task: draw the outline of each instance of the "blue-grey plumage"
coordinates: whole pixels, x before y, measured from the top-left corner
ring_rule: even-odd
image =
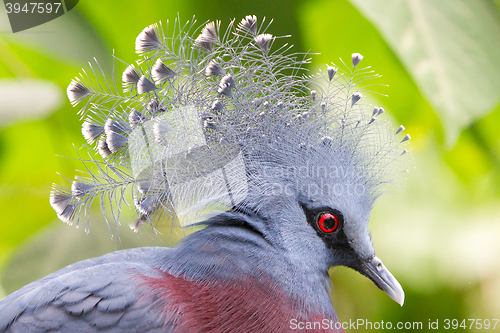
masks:
[[[148,311],[147,303],[138,303],[137,299],[141,293],[141,289],[132,277],[136,274],[154,275],[158,273],[153,270],[155,257],[170,249],[152,248],[142,248],[131,250],[114,252],[105,256],[76,263],[32,283],[24,287],[0,301],[0,332],[87,332],[91,329],[113,332],[145,332],[156,329],[163,328],[163,324],[158,323],[154,314]],[[138,326],[138,318],[152,324],[142,327]]]
[[[121,251],[72,265],[27,286],[0,301],[0,332],[91,331],[123,332],[160,331],[164,332],[185,331],[229,332],[237,330],[288,332],[289,320],[295,318],[337,320],[329,295],[328,268],[340,265],[351,267],[369,278],[399,304],[403,305],[404,295],[401,286],[375,255],[368,228],[372,206],[386,184],[397,178],[404,145],[411,137],[398,137],[404,126],[393,132],[388,122],[378,119],[385,110],[363,104],[362,81],[378,77],[367,68],[359,68],[363,55],[352,54],[352,69],[328,65],[326,72],[315,76],[304,76],[302,66],[309,61],[304,54],[286,55],[287,44],[272,53],[272,48],[278,38],[267,33],[255,16],[247,16],[235,27],[233,21],[223,35],[218,21],[206,24],[197,38],[192,37],[193,24],[177,25],[176,36],[166,37],[157,24],[147,27],[136,39],[136,51],[144,58],[126,68],[122,76],[124,94],[98,89],[109,85],[92,84],[90,78],[84,75],[74,80],[68,88],[68,96],[73,105],[86,101],[81,113],[85,120],[82,133],[103,159],[92,158],[89,178],[77,177],[69,191],[57,186],[51,194],[51,204],[64,222],[71,223],[82,211],[85,215],[94,199],[100,198],[104,214],[118,222],[120,206],[130,194],[139,217],[130,226],[136,232],[165,213],[183,227],[200,224],[206,228],[185,237],[176,249],[149,248]],[[198,222],[208,211],[217,211],[211,218]],[[338,326],[324,332],[343,331]]]
[[[333,265],[347,265],[359,270],[374,280],[381,288],[398,293],[397,284],[385,270],[378,268],[375,275],[360,268],[372,260],[361,258],[341,243],[329,248],[328,242],[315,242],[315,236],[306,228],[296,228],[293,235],[275,227],[277,223],[270,224],[266,218],[244,209],[238,212],[223,213],[205,222],[208,227],[189,236],[175,249],[153,247],[119,251],[97,258],[76,263],[31,284],[10,295],[0,302],[0,332],[48,332],[54,330],[61,332],[175,332],[183,317],[177,313],[179,300],[170,295],[163,296],[161,291],[149,287],[147,281],[153,279],[161,280],[164,273],[203,285],[236,284],[251,289],[247,281],[272,279],[273,287],[298,304],[288,314],[290,318],[280,318],[281,323],[271,328],[278,332],[287,332],[289,320],[317,312],[322,318],[337,319],[328,292],[328,268]],[[297,216],[294,220],[305,225],[309,208],[292,207],[296,204],[279,202]],[[196,304],[200,299],[190,293],[181,300]],[[205,309],[213,312],[228,311],[227,306],[221,301],[219,309]],[[257,299],[258,305],[264,307],[271,299]],[[236,317],[233,328],[242,317]],[[164,307],[170,308],[172,313],[165,312]],[[381,283],[385,279],[388,287]],[[233,314],[239,309],[232,309]]]

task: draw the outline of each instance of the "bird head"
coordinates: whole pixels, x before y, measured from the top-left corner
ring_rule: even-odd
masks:
[[[399,155],[405,150],[397,149],[400,142],[388,130],[388,123],[380,120],[376,124],[372,115],[380,112],[380,108],[368,110],[361,106],[353,107],[355,103],[336,102],[343,106],[350,105],[348,112],[331,112],[324,104],[331,102],[331,98],[321,99],[317,96],[319,100],[308,106],[307,116],[293,116],[289,126],[278,125],[272,130],[259,135],[258,144],[254,141],[244,151],[252,151],[246,160],[248,192],[242,203],[259,214],[266,223],[267,235],[292,255],[298,255],[325,269],[340,265],[350,267],[369,278],[399,304],[404,303],[404,292],[398,282],[375,254],[368,226],[372,208],[384,185],[388,182],[398,163]],[[322,113],[316,114],[314,103]],[[282,119],[275,124],[284,124]],[[380,133],[387,133],[382,139]]]
[[[401,147],[410,137],[401,135],[402,127],[393,132],[382,108],[363,104],[366,81],[378,77],[370,68],[359,66],[363,57],[357,53],[352,54],[352,64],[330,64],[316,75],[308,75],[304,65],[310,62],[307,54],[290,54],[288,44],[282,44],[273,51],[274,44],[282,38],[267,34],[265,21],[249,15],[238,23],[231,22],[225,32],[221,32],[220,22],[209,22],[197,31],[195,23],[173,22],[175,35],[165,37],[160,25],[154,24],[144,29],[136,39],[136,51],[141,59],[126,67],[121,78],[123,91],[114,91],[109,83],[99,75],[92,77],[84,73],[72,81],[67,91],[72,104],[85,104],[79,112],[84,120],[82,132],[89,144],[89,149],[102,155],[90,154],[89,176],[76,178],[69,190],[56,186],[51,194],[51,203],[60,218],[69,224],[82,213],[87,216],[90,204],[99,197],[104,215],[118,223],[122,203],[132,201],[138,217],[130,227],[136,232],[165,213],[182,226],[193,225],[209,212],[229,210],[248,209],[262,217],[264,236],[293,255],[308,259],[326,271],[330,267],[340,265],[351,267],[369,278],[399,304],[403,304],[404,294],[401,286],[375,255],[368,227],[372,206],[384,187],[400,176],[401,156],[407,152]]]

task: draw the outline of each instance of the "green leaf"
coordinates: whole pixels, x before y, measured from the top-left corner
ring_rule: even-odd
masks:
[[[376,73],[381,74],[382,78],[372,81],[366,84],[377,84],[370,89],[375,94],[369,94],[370,98],[376,98],[375,105],[384,107],[398,121],[393,125],[398,126],[402,123],[413,137],[417,137],[424,132],[428,131],[436,134],[441,138],[441,126],[439,120],[418,89],[411,77],[375,28],[360,12],[347,1],[316,0],[304,4],[301,8],[300,25],[304,38],[304,47],[320,54],[313,56],[311,72],[315,72],[319,69],[325,70],[325,64],[332,62],[340,66],[339,56],[347,65],[351,63],[351,54],[358,52],[365,56],[360,66],[371,66]],[[325,12],[332,13],[330,19],[319,19]]]
[[[26,46],[46,54],[58,61],[75,64],[82,65],[90,61],[94,57],[98,58],[100,62],[106,62],[110,63],[111,58],[107,47],[99,34],[89,23],[79,10],[74,10],[54,20],[27,30],[24,32],[11,34],[3,32],[3,36],[8,43]]]
[[[2,102],[0,105],[0,127],[5,126],[8,122],[26,118],[40,118],[57,109],[63,102],[63,92],[55,83],[45,80],[36,80],[32,79],[28,80],[0,79],[0,99]]]
[[[491,1],[483,0],[470,1],[466,0],[410,0],[406,1],[390,0],[350,0],[378,29],[409,72],[422,92],[435,108],[446,130],[446,141],[449,146],[454,144],[463,128],[484,116],[496,106],[500,97],[500,49],[497,44],[500,39],[500,26],[496,7]]]

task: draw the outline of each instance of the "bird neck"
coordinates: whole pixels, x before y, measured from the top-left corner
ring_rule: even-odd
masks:
[[[175,256],[175,260],[165,260],[159,267],[173,275],[212,284],[218,281],[244,282],[250,278],[273,284],[296,302],[299,309],[305,313],[317,313],[331,316],[335,315],[328,291],[328,277],[327,268],[321,268],[308,262],[308,258],[303,258],[286,247],[265,228],[265,224],[258,223],[258,218],[243,213],[231,212],[207,221],[207,227],[184,238],[171,255]]]

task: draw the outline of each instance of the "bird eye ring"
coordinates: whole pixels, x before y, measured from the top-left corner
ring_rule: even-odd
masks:
[[[336,230],[338,226],[338,217],[335,215],[331,213],[326,213],[319,216],[318,225],[321,230],[326,233],[330,233]]]

